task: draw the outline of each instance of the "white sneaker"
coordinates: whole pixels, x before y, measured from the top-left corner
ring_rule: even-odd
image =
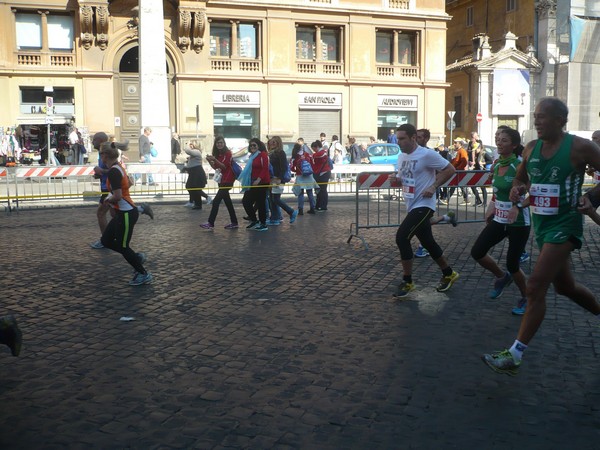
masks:
[[[187,202],[184,206],[188,208],[193,208],[195,206],[193,202]]]
[[[90,247],[94,249],[100,249],[104,248],[103,244],[102,244],[101,240],[98,240],[90,244]]]
[[[209,194],[206,199],[206,201],[207,205],[211,205],[213,200],[213,196],[212,198]]]

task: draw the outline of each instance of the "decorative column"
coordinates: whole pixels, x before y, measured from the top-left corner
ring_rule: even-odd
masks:
[[[537,49],[537,59],[544,65],[540,77],[540,88],[539,93],[541,97],[556,95],[555,74],[555,68],[558,63],[559,51],[557,44],[556,29],[556,0],[542,0],[535,3],[536,19],[538,23]],[[538,98],[532,98],[534,104],[537,103]]]
[[[154,143],[158,153],[158,162],[169,162],[171,157],[170,150],[171,134],[169,124],[169,112],[168,89],[166,69],[166,59],[163,5],[162,0],[139,0],[139,66],[140,86],[141,132],[144,127],[152,127],[152,133],[150,140]]]

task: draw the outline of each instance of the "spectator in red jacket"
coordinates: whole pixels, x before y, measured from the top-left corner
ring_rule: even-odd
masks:
[[[327,211],[328,201],[328,194],[327,189],[329,181],[331,177],[331,172],[332,168],[329,162],[328,147],[322,147],[322,141],[315,141],[311,146],[313,153],[312,157],[314,162],[313,166],[314,168],[314,174],[313,176],[319,187],[319,190],[317,194],[316,205],[316,212],[322,212]]]
[[[266,223],[266,207],[267,195],[270,183],[269,160],[268,153],[265,144],[257,138],[252,138],[249,142],[249,149],[251,156],[247,164],[251,164],[251,187],[244,192],[242,203],[248,217],[252,222],[245,228],[259,231],[267,231],[268,227]],[[255,204],[258,211],[258,221],[256,217]]]

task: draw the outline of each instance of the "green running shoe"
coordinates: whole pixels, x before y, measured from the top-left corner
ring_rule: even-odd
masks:
[[[437,292],[445,292],[450,289],[450,288],[459,277],[459,274],[455,271],[454,271],[448,276],[442,276],[442,277],[436,288]]]
[[[490,354],[483,354],[482,359],[487,366],[491,369],[497,373],[511,375],[509,376],[514,376],[518,374],[518,370],[522,362],[516,362],[513,357],[509,350],[505,349],[503,351]]]
[[[414,283],[409,283],[405,281],[403,281],[397,288],[394,294],[392,295],[395,297],[403,297],[407,296],[410,292],[414,290],[416,287]]]

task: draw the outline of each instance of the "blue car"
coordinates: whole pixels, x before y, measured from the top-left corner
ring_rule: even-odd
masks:
[[[374,164],[392,164],[397,169],[398,155],[400,152],[400,148],[397,144],[385,143],[376,143],[368,146],[367,149],[371,163]]]

